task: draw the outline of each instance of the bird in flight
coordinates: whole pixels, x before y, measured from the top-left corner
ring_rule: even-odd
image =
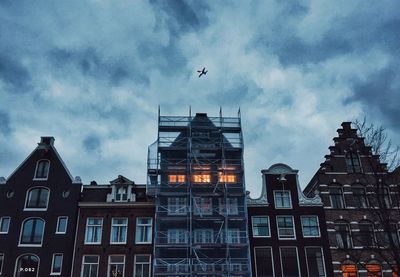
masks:
[[[208,71],[209,70],[205,70],[205,66],[202,70],[197,70],[198,73],[200,73],[198,77],[200,78],[202,75],[206,75]]]

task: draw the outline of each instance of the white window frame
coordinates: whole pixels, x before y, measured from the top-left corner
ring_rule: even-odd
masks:
[[[257,238],[270,237],[271,237],[271,232],[270,221],[269,216],[259,215],[255,216],[253,216],[251,217],[252,223],[252,233],[253,237]],[[265,236],[255,235],[254,228],[254,218],[267,218],[268,228],[268,235]]]
[[[88,217],[86,220],[85,232],[84,243],[86,245],[97,245],[101,244],[102,240],[103,228],[103,218],[99,217]],[[92,226],[96,226],[96,227],[100,226],[100,234],[99,241],[97,242],[92,242],[85,240],[87,239],[88,225],[89,219],[99,219],[101,220],[101,224],[99,225],[89,225]]]
[[[272,274],[273,277],[275,276],[275,266],[274,261],[273,250],[271,246],[257,246],[253,248],[254,254],[254,260],[255,276],[258,277],[257,274],[257,262],[256,249],[260,249],[258,248],[265,249],[269,249],[271,254],[271,263],[273,271]]]
[[[128,218],[126,217],[116,217],[111,219],[110,239],[110,244],[126,244],[127,242],[128,224]],[[121,228],[125,227],[125,236],[123,241],[112,241],[113,235],[113,227]],[[114,224],[114,219],[122,219],[126,220],[126,224]]]
[[[327,275],[327,271],[325,263],[325,259],[324,255],[323,248],[319,246],[306,246],[305,248],[304,246],[304,251],[306,259],[307,271],[308,275],[310,275],[309,270],[309,263],[307,253],[307,249],[310,248],[319,248],[321,250],[323,266],[324,270],[324,277],[328,276]]]
[[[128,188],[126,187],[115,187],[115,199],[114,201],[119,203],[128,202]],[[120,193],[120,190],[122,190],[126,193]],[[126,199],[123,198],[124,194],[126,197]],[[118,201],[118,197],[119,195],[120,199]]]
[[[43,219],[39,217],[28,217],[30,218],[25,218],[22,223],[21,226],[20,230],[20,234],[19,238],[18,247],[42,247],[43,243],[43,241],[45,230],[46,221]],[[39,219],[43,221],[43,230],[41,239],[41,243],[39,244],[22,244],[21,242],[23,231],[24,223],[30,219]]]
[[[37,258],[38,260],[38,264],[36,273],[36,277],[38,277],[38,275],[40,268],[40,257],[35,254],[31,253],[25,253],[20,255],[16,258],[15,262],[14,271],[14,276],[16,276],[18,268],[17,269],[18,265],[19,259],[24,256],[33,256]]]
[[[135,240],[135,244],[152,244],[153,234],[153,218],[151,217],[137,217],[136,220],[136,229]],[[137,235],[140,229],[139,228],[142,227],[149,227],[150,229],[150,240],[148,241],[139,241]],[[150,219],[150,223],[148,224],[139,224],[139,219],[144,219],[142,218]]]
[[[193,197],[193,207],[194,209],[193,214],[202,216],[203,215],[212,215],[213,213],[213,203],[212,198],[208,197]],[[210,201],[209,205],[210,204],[211,205],[210,209],[206,210],[205,207],[205,200]]]
[[[292,205],[291,192],[290,190],[275,190],[273,191],[274,197],[274,205],[276,209],[292,209]],[[289,205],[288,207],[280,206],[277,205],[278,202],[276,201],[277,197],[278,196],[276,196],[278,192],[288,193],[289,199]]]
[[[122,264],[122,263],[113,262],[112,264],[111,259],[113,257],[123,257],[123,269],[122,276],[123,277],[125,276],[126,260],[126,259],[125,255],[119,255],[115,254],[117,255],[109,255],[108,258],[107,275],[107,277],[113,277],[110,274],[110,270],[112,265],[118,265]]]
[[[10,225],[11,223],[11,217],[7,216],[4,216],[0,218],[0,234],[8,234]],[[7,230],[5,231],[1,231],[1,230],[3,226],[5,218],[6,219],[8,219],[8,223]]]
[[[167,201],[168,201],[168,215],[186,215],[187,213],[187,198],[181,197],[169,197]],[[180,202],[182,199],[182,203]]]
[[[67,233],[68,225],[68,216],[59,216],[57,219],[57,223],[56,230],[55,234],[65,234]],[[62,219],[66,219],[65,228],[65,230],[63,231],[59,231],[60,220]]]
[[[100,256],[98,255],[83,255],[82,257],[81,272],[80,276],[83,277],[84,269],[84,265],[89,265],[91,269],[92,265],[97,265],[97,269],[96,276],[98,276],[98,274],[100,263]],[[85,257],[96,257],[97,259],[97,263],[85,263]]]
[[[50,167],[51,163],[50,160],[46,159],[41,159],[36,162],[35,172],[34,170],[34,176],[33,180],[36,181],[44,181],[48,180],[49,173],[50,171]],[[41,177],[37,177],[37,172],[38,166],[41,161],[47,161],[48,163],[48,169],[47,176],[45,178]]]
[[[137,256],[147,256],[149,257],[149,261],[147,262],[140,262],[139,264],[142,265],[148,265],[149,269],[149,273],[148,277],[152,276],[151,275],[152,266],[151,268],[152,259],[151,255],[142,254],[138,254],[134,256],[134,273],[133,271],[134,277],[136,276],[135,273],[136,275],[136,270],[137,264],[138,266],[137,260]]]
[[[227,231],[227,235],[226,240],[227,238],[226,242],[230,244],[240,244],[241,240],[240,235],[240,230],[237,228],[229,228]]]
[[[167,240],[168,244],[184,244],[188,243],[188,234],[186,230],[187,229],[168,229],[168,235]],[[179,241],[183,238],[184,241],[183,242]]]
[[[278,236],[279,240],[296,240],[296,230],[294,216],[288,215],[277,215],[276,218],[276,223]],[[290,217],[292,218],[293,226],[293,237],[281,237],[279,225],[278,218],[280,217]],[[287,227],[286,229],[288,229]]]
[[[42,186],[34,186],[36,187],[32,187],[27,190],[26,194],[24,207],[24,211],[47,211],[48,208],[51,191],[48,187]],[[43,188],[47,190],[48,191],[48,195],[47,199],[46,206],[45,208],[33,208],[27,207],[28,202],[28,198],[30,191],[34,190],[35,189],[41,189],[39,188]]]
[[[317,215],[302,215],[300,219],[302,229],[302,233],[304,238],[310,238],[321,237],[321,233],[320,229],[319,218]],[[303,223],[303,218],[307,218],[305,217],[312,217],[316,218],[317,225],[318,231],[318,235],[314,236],[310,235],[306,235],[304,234]]]
[[[200,244],[207,244],[214,243],[214,233],[213,229],[207,228],[205,229],[195,229],[194,234],[194,242]],[[207,242],[208,236],[210,233],[211,242]],[[197,240],[198,236],[199,233],[200,235],[201,240],[199,241]]]
[[[51,269],[50,275],[61,275],[62,273],[63,257],[63,253],[54,253],[52,258]],[[54,265],[55,257],[56,255],[60,255],[61,257],[61,259],[60,272],[54,272]]]
[[[229,215],[238,215],[239,213],[238,198],[234,197],[230,197],[225,199],[228,201],[226,203],[224,198],[219,198],[219,210],[220,214]]]
[[[5,254],[4,253],[0,253],[0,258],[2,261],[0,265],[0,274],[2,274],[3,264],[4,266]]]
[[[279,250],[280,260],[282,275],[284,271],[283,270],[282,256],[282,252],[281,250],[285,248],[295,248],[296,252],[297,261],[297,265],[299,276],[300,277],[301,277],[301,271],[300,267],[299,258],[298,248],[295,246],[282,246],[278,248],[280,249]]]

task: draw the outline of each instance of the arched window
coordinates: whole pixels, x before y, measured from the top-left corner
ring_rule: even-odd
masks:
[[[361,221],[358,225],[359,232],[354,232],[353,235],[354,244],[358,246],[367,247],[373,247],[375,244],[374,226],[372,222],[366,221]]]
[[[341,267],[342,272],[342,276],[345,277],[356,277],[358,276],[357,269],[357,265],[355,264],[343,264]]]
[[[367,208],[368,206],[365,188],[361,185],[353,185],[351,190],[352,190],[354,206],[357,208]]]
[[[344,207],[344,205],[343,192],[341,187],[334,186],[329,188],[329,193],[330,197],[331,207],[335,209],[343,209]]]
[[[40,160],[37,162],[35,174],[35,179],[47,179],[48,177],[50,162],[49,160]]]
[[[21,256],[17,259],[15,271],[15,277],[36,277],[38,276],[39,266],[39,259],[36,255],[30,254],[26,254],[22,256]]]
[[[380,277],[382,276],[382,272],[381,267],[378,263],[374,262],[370,262],[370,263],[366,265],[367,275],[369,277]]]
[[[33,188],[32,188],[28,191],[25,206],[26,209],[47,209],[49,197],[49,189],[44,187],[35,187]]]
[[[346,157],[346,162],[347,172],[352,173],[360,173],[362,172],[359,157],[356,153],[352,152],[347,152]]]
[[[336,243],[337,248],[346,249],[352,248],[352,242],[349,225],[346,223],[339,223],[335,224],[335,228],[336,234],[335,232]]]
[[[20,240],[20,244],[23,245],[36,245],[40,246],[42,243],[43,236],[44,232],[44,225],[45,223],[43,219],[39,218],[30,218],[25,220],[22,224]]]
[[[379,208],[387,208],[387,209],[391,208],[391,205],[390,192],[389,188],[385,186],[383,186],[377,188],[377,195],[378,199],[377,203]]]

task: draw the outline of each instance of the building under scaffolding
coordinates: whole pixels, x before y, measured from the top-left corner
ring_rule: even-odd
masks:
[[[247,210],[245,198],[243,147],[240,112],[237,117],[222,117],[221,111],[219,117],[209,117],[203,113],[198,113],[192,117],[189,111],[189,116],[159,116],[158,121],[158,140],[149,147],[148,164],[148,194],[156,196],[156,207],[153,272],[153,276],[251,276],[249,245],[247,230]]]

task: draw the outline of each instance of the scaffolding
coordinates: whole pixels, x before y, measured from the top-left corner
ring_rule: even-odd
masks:
[[[156,197],[153,276],[251,276],[249,245],[247,229],[247,210],[245,198],[243,147],[240,112],[237,117],[222,117],[222,111],[219,117],[209,117],[202,112],[192,116],[190,111],[188,116],[162,116],[158,115],[158,137],[156,142],[149,146],[148,157],[148,174],[147,193]]]

